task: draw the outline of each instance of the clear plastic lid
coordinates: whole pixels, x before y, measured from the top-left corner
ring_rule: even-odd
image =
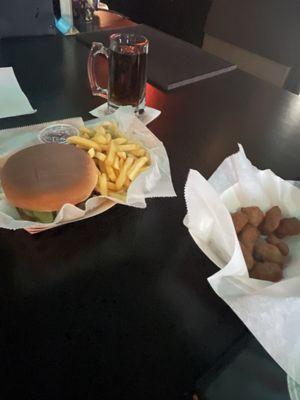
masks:
[[[57,124],[55,125],[51,125],[41,130],[38,136],[40,141],[44,143],[54,143],[65,144],[67,143],[66,139],[71,136],[76,136],[79,134],[79,130],[75,127],[71,125],[65,124]]]

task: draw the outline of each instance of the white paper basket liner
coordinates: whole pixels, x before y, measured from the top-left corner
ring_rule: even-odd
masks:
[[[279,365],[296,381],[300,384],[300,237],[290,237],[286,241],[290,249],[290,257],[284,272],[284,278],[281,282],[273,283],[249,278],[247,268],[239,244],[231,218],[230,213],[241,207],[256,205],[264,211],[275,205],[279,205],[285,217],[300,217],[300,192],[297,182],[293,183],[285,181],[269,170],[262,171],[253,166],[246,157],[243,148],[239,145],[239,152],[225,159],[208,181],[198,171],[190,170],[185,189],[187,212],[184,222],[196,243],[205,254],[221,269],[207,280],[215,291],[234,311]]]
[[[10,229],[25,229],[31,233],[36,233],[78,220],[92,217],[105,211],[117,203],[140,208],[146,207],[146,198],[159,197],[171,197],[176,196],[172,183],[168,156],[163,144],[134,114],[131,108],[124,107],[111,115],[89,121],[84,124],[90,127],[98,124],[102,121],[107,120],[116,121],[126,137],[131,140],[141,143],[147,150],[151,158],[151,165],[149,169],[138,176],[131,184],[127,193],[127,199],[126,203],[109,197],[99,196],[88,199],[85,203],[84,209],[66,203],[58,213],[53,223],[49,224],[44,224],[20,220],[16,209],[8,204],[0,186],[0,227]],[[23,148],[39,143],[37,135],[45,126],[53,124],[52,122],[37,125],[0,131],[0,169],[8,157],[14,152]],[[66,123],[71,124],[79,128],[84,125],[81,118],[77,118],[61,121],[57,121],[54,123]]]

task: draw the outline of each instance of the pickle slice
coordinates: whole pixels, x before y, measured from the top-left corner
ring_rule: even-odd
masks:
[[[40,222],[45,223],[49,223],[53,222],[54,218],[54,216],[52,212],[45,212],[33,211],[33,217],[39,221]]]

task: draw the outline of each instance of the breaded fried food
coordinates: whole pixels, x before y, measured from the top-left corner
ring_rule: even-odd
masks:
[[[259,262],[263,262],[266,261],[275,263],[283,265],[285,258],[282,254],[278,248],[278,247],[266,242],[265,240],[261,239],[256,242],[256,243],[254,247],[253,255],[255,260]]]
[[[254,259],[251,252],[249,250],[241,241],[240,244],[240,245],[248,270],[251,270],[254,264]]]
[[[248,275],[252,278],[274,282],[278,282],[283,278],[283,274],[282,269],[278,264],[270,262],[257,262],[252,269]]]
[[[281,220],[279,225],[275,233],[279,238],[283,238],[287,236],[292,236],[300,234],[300,220],[296,218],[285,218]]]
[[[246,214],[245,215],[242,211],[238,211],[236,212],[231,214],[232,220],[237,234],[241,232],[241,231],[248,222],[248,218]]]
[[[271,244],[277,247],[284,256],[287,256],[289,253],[289,248],[287,244],[279,239],[278,237],[273,234],[271,234],[271,235],[267,237],[266,241]]]
[[[267,236],[274,232],[278,227],[279,226],[282,215],[281,209],[277,206],[273,206],[270,210],[266,212],[265,217],[259,228],[262,234]]]
[[[244,246],[248,248],[248,250],[252,253],[254,245],[259,237],[260,234],[257,228],[256,228],[250,224],[247,224],[243,229],[239,235],[239,239],[241,243],[242,242]]]
[[[258,227],[262,222],[264,218],[264,214],[259,207],[253,206],[249,206],[251,207],[245,207],[241,208],[241,211],[245,214],[246,214],[248,218],[248,222],[252,225],[256,227]]]

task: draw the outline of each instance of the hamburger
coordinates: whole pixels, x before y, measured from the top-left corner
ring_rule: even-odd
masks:
[[[28,220],[48,223],[53,221],[57,213],[63,205],[67,203],[76,205],[86,200],[92,193],[96,185],[98,177],[98,171],[93,160],[88,155],[85,151],[76,147],[62,144],[41,144],[32,146],[17,152],[8,158],[1,171],[0,177],[3,190],[9,203],[17,208],[21,217]]]

